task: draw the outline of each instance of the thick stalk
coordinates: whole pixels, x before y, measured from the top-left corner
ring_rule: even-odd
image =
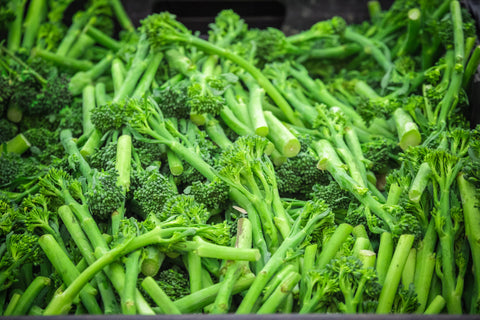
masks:
[[[75,265],[70,259],[65,252],[53,237],[42,237],[38,240],[41,247],[54,267],[60,275],[67,286],[71,284],[80,274]],[[102,314],[103,312],[97,302],[95,296],[97,291],[90,284],[86,284],[79,294],[83,305],[91,314]]]
[[[462,173],[457,177],[457,181],[461,198],[464,217],[465,233],[466,236],[470,245],[471,256],[473,264],[474,286],[474,291],[472,297],[471,307],[471,312],[475,314],[478,310],[477,307],[480,300],[480,238],[479,240],[480,232],[480,213],[478,195],[477,197],[478,191],[470,182],[466,180]]]
[[[69,233],[83,257],[84,257],[88,264],[92,264],[95,260],[94,253],[89,241],[85,235],[75,216],[69,207],[64,205],[58,209],[58,213]],[[114,314],[120,312],[120,309],[117,303],[117,298],[109,281],[103,272],[99,272],[95,277],[102,300],[104,309],[103,310],[105,314]]]
[[[124,289],[121,295],[121,302],[122,310],[123,314],[137,314],[136,301],[136,288],[138,277],[140,270],[142,250],[136,250],[131,253],[126,257],[125,264],[125,280]]]
[[[10,316],[16,316],[27,315],[27,313],[37,297],[44,288],[50,285],[51,279],[47,277],[41,276],[37,276],[28,286],[25,291],[21,296],[12,311]]]
[[[294,157],[299,153],[301,146],[299,141],[293,133],[279,120],[269,111],[265,111],[264,114],[267,125],[269,129],[269,132],[267,136],[269,140],[273,142],[277,150],[287,157]]]
[[[375,313],[383,314],[390,313],[392,309],[393,302],[401,279],[403,269],[413,244],[414,235],[402,234],[399,238],[398,242],[385,278],[378,302],[378,306]]]
[[[22,47],[26,49],[27,51],[31,50],[35,43],[37,36],[39,28],[46,15],[47,9],[47,0],[32,0],[30,2],[26,17],[24,23],[24,30],[23,34]]]
[[[141,284],[143,288],[150,296],[158,306],[162,310],[164,314],[181,314],[181,312],[168,296],[152,277],[148,276],[143,280]]]
[[[417,300],[419,304],[415,312],[418,313],[423,313],[427,305],[428,297],[435,268],[436,260],[436,252],[435,252],[437,241],[437,234],[435,230],[435,225],[433,219],[430,222],[424,237],[422,241],[418,245],[416,266],[415,270],[414,285],[415,291],[417,295]]]

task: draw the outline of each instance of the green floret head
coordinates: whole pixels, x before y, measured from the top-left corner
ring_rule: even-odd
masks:
[[[150,143],[134,139],[133,142],[133,146],[136,152],[143,167],[155,166],[159,166],[165,157],[165,149],[161,144],[155,143]]]
[[[309,310],[304,310],[310,313],[327,312],[331,304],[331,300],[336,296],[340,289],[339,288],[338,280],[329,268],[323,268],[319,269],[312,269],[307,272],[306,277],[307,291],[309,295],[305,297],[303,302],[304,308],[309,305]]]
[[[423,238],[423,227],[422,223],[419,218],[408,212],[402,207],[398,205],[385,205],[384,208],[396,221],[395,225],[390,227],[392,232],[394,236],[398,236],[402,234],[411,234],[415,236],[416,241]]]
[[[4,153],[0,155],[0,172],[2,173],[0,176],[0,186],[4,186],[3,187],[11,185],[15,183],[17,179],[22,178],[30,177],[35,175],[39,170],[39,163],[32,158],[26,158],[19,155],[15,153]]]
[[[176,216],[182,215],[185,217],[189,224],[205,224],[209,218],[210,214],[203,204],[196,202],[194,197],[190,195],[181,194],[173,196],[166,200],[165,204],[162,211],[157,213],[157,216],[163,221],[170,219]]]
[[[330,207],[332,211],[338,214],[345,213],[347,212],[349,208],[351,203],[356,203],[358,202],[352,194],[345,190],[341,188],[337,182],[332,179],[328,184],[317,184],[313,185],[312,189],[311,198],[324,201]]]
[[[100,170],[102,169],[106,170],[110,170],[115,168],[115,162],[117,150],[117,141],[109,141],[99,148],[91,155],[87,159],[91,167]]]
[[[170,85],[164,88],[158,88],[154,90],[153,95],[165,117],[168,118],[173,117],[179,119],[185,119],[189,118],[191,108],[187,101],[188,81],[182,81],[176,84]]]
[[[373,268],[364,268],[358,257],[354,256],[342,256],[338,258],[334,258],[326,267],[332,274],[336,276],[339,284],[339,289],[342,294],[336,303],[340,311],[345,312],[358,312],[359,304],[362,301],[354,302],[350,299],[357,294],[368,301],[376,299],[378,300],[382,286],[378,282],[378,278],[376,272]]]
[[[203,182],[201,181],[194,181],[191,186],[187,187],[184,191],[184,193],[189,194],[193,196],[196,202],[203,204],[206,208],[210,210],[215,209],[220,209],[224,208],[229,199],[229,186],[224,182],[219,179],[214,179],[216,180]]]
[[[191,108],[191,112],[195,114],[210,114],[214,116],[218,115],[220,111],[224,105],[224,99],[220,96],[212,94],[211,91],[206,88],[199,83],[195,83],[188,88],[188,104]]]
[[[18,132],[18,127],[12,122],[7,119],[3,118],[1,119],[0,120],[0,144],[5,142],[15,137],[15,136]]]
[[[176,20],[176,16],[168,12],[160,12],[162,13],[152,14],[141,21],[141,30],[147,37],[152,46],[157,48],[161,48],[165,45],[168,44],[170,39],[175,40],[175,37],[181,37],[187,35],[187,36],[191,35],[191,31],[183,25],[183,24]]]
[[[172,266],[174,267],[164,270],[160,271],[156,278],[157,283],[172,301],[178,300],[179,299],[190,294],[190,287],[188,277],[188,275],[186,271],[177,266]]]
[[[397,143],[386,138],[380,136],[376,136],[373,140],[362,144],[362,151],[366,159],[370,161],[371,169],[374,173],[381,174],[385,174],[391,169],[395,168],[397,165],[396,158],[396,154],[398,154],[399,150]]]
[[[347,26],[345,19],[339,16],[335,16],[330,19],[321,21],[314,24],[310,29],[318,37],[331,35],[336,34],[342,34],[345,30]]]
[[[0,238],[4,241],[4,237],[11,232],[18,215],[18,211],[13,207],[11,203],[5,200],[0,199]]]
[[[403,105],[401,99],[393,98],[389,99],[383,98],[362,99],[357,107],[357,111],[367,124],[370,124],[374,118],[379,117],[388,119],[392,115],[395,110]]]
[[[265,64],[279,59],[283,59],[285,55],[289,53],[289,45],[286,39],[285,35],[280,29],[269,27],[265,29],[250,29],[248,32],[245,40],[255,41],[255,56],[258,61],[259,68],[263,68]]]
[[[32,115],[37,115],[55,114],[65,107],[70,106],[73,100],[72,96],[68,88],[69,79],[64,74],[60,75],[53,71],[48,77],[45,85],[32,102],[28,111]]]
[[[38,236],[27,232],[23,233],[9,233],[6,237],[5,244],[6,242],[6,251],[2,256],[0,262],[0,270],[6,272],[5,276],[7,277],[1,285],[3,290],[9,287],[18,280],[19,273],[22,265],[30,263],[37,265],[45,261],[45,256],[38,243]]]
[[[137,187],[134,191],[133,198],[140,210],[141,215],[145,216],[151,213],[157,215],[161,215],[165,204],[169,199],[177,194],[176,188],[175,187],[170,180],[159,172],[157,167],[149,167],[143,172],[138,177],[139,182]]]
[[[90,211],[93,217],[98,221],[109,221],[112,214],[122,206],[125,200],[125,193],[123,192],[123,188],[117,185],[117,181],[118,173],[114,168],[107,171],[95,171],[93,176],[92,183],[88,188],[87,192],[85,192],[85,197]]]
[[[247,32],[248,26],[240,16],[231,9],[225,9],[220,11],[216,17],[214,23],[209,24],[209,41],[217,44],[222,47],[226,46],[233,42],[237,38],[241,37]]]
[[[414,313],[420,305],[418,301],[417,294],[415,289],[413,283],[408,287],[404,287],[401,283],[398,289],[393,304],[392,308],[392,312],[400,314]]]
[[[132,112],[128,106],[130,102],[124,100],[117,103],[109,103],[102,105],[98,106],[92,110],[91,117],[92,124],[100,131],[103,133],[105,133],[111,130],[117,130],[119,129],[128,123],[128,121],[132,115]]]
[[[309,136],[299,137],[301,145],[301,151],[294,157],[288,158],[286,162],[275,168],[279,192],[281,196],[292,197],[292,196],[299,197],[304,199],[308,197],[312,191],[313,186],[316,184],[328,184],[330,180],[330,174],[326,171],[318,170],[316,166],[319,160],[309,147],[313,139]]]

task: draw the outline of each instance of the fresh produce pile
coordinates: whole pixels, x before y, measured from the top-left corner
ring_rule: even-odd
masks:
[[[361,24],[348,24],[342,17],[333,17],[291,36],[275,28],[259,29],[251,27],[233,10],[221,10],[205,36],[188,29],[167,11],[149,15],[135,28],[119,0],[72,1],[14,0],[0,2],[0,189],[0,315],[239,313],[478,313],[480,309],[480,130],[465,115],[472,111],[467,94],[480,60],[475,21],[457,0],[396,0],[390,8],[382,8],[377,0],[368,2],[370,19]]]

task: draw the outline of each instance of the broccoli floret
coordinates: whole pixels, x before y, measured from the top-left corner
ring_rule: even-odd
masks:
[[[140,211],[140,214],[145,216],[151,213],[158,215],[162,215],[163,209],[166,202],[171,198],[177,194],[176,186],[166,177],[159,172],[157,167],[149,167],[143,172],[139,173],[139,183],[137,188],[135,188],[133,198],[138,206]]]
[[[15,136],[18,132],[18,127],[12,122],[4,118],[0,119],[0,144],[5,142],[15,137]]]
[[[366,142],[362,144],[362,151],[366,159],[369,160],[369,166],[372,171],[377,174],[385,174],[391,169],[395,169],[398,165],[398,157],[397,155],[400,151],[397,143],[386,138],[381,136],[376,136],[373,140]]]
[[[101,170],[101,169],[108,170],[114,169],[115,165],[115,161],[117,149],[117,141],[108,141],[91,155],[88,157],[88,161],[91,167]]]
[[[206,182],[198,181],[194,181],[191,186],[187,187],[184,191],[184,193],[192,195],[197,202],[203,204],[207,209],[212,210],[220,210],[225,208],[226,204],[229,200],[229,189],[228,185],[219,179],[214,179],[216,180]]]
[[[370,300],[378,300],[379,296],[380,296],[381,286],[378,282],[378,278],[375,269],[371,267],[363,267],[363,265],[357,256],[343,256],[339,258],[333,259],[326,267],[336,279],[341,293],[340,299],[336,301],[339,311],[347,313],[358,313],[363,299]]]
[[[128,120],[131,115],[127,106],[128,102],[124,100],[117,103],[109,103],[98,106],[92,110],[91,117],[91,122],[100,132],[105,133],[112,130],[117,130],[124,126],[128,121]]]
[[[174,301],[185,296],[190,294],[190,287],[187,272],[183,270],[178,267],[172,267],[172,268],[160,271],[156,279],[158,284],[169,297],[170,299]]]
[[[320,200],[325,202],[332,210],[334,212],[341,215],[347,212],[351,204],[359,203],[354,196],[347,191],[341,188],[339,184],[335,180],[331,180],[326,184],[313,184],[312,191],[311,195],[312,199]]]
[[[315,184],[328,184],[330,177],[328,173],[317,169],[318,159],[314,153],[309,147],[311,142],[311,138],[305,137],[303,139],[299,139],[301,144],[301,151],[294,157],[288,158],[286,162],[282,164],[275,169],[278,183],[278,188],[281,196],[286,197],[293,197],[301,199],[307,198],[310,194]]]
[[[94,218],[104,222],[109,221],[113,213],[121,207],[125,200],[125,195],[121,186],[117,185],[117,180],[118,174],[116,170],[111,169],[107,171],[96,171],[93,175],[92,183],[85,194],[85,197],[89,208]]]
[[[235,40],[242,37],[247,31],[248,27],[244,20],[237,14],[233,10],[229,9],[226,9],[219,12],[215,18],[215,22],[210,24],[209,25],[209,41],[215,43],[221,47],[225,47],[231,44]]]
[[[173,117],[177,119],[185,119],[189,118],[191,106],[187,102],[188,81],[184,80],[177,83],[172,84],[165,87],[158,88],[153,91],[153,95],[155,98],[164,116],[168,118]]]
[[[17,183],[17,179],[25,180],[23,182],[35,176],[40,172],[42,168],[40,164],[33,158],[29,157],[27,158],[15,153],[4,153],[0,155],[0,172],[3,172],[0,176],[0,186],[10,186],[10,188],[14,187]]]
[[[187,222],[187,224],[205,224],[211,215],[205,206],[195,201],[194,197],[190,195],[181,194],[179,195],[172,196],[166,200],[162,211],[155,214],[161,219],[159,220],[165,221],[173,218],[177,216],[183,216]]]
[[[7,250],[6,251],[1,258],[0,263],[0,288],[3,290],[14,284],[18,279],[19,272],[22,265],[30,263],[38,265],[45,260],[45,256],[43,252],[40,248],[38,242],[39,237],[26,231],[25,233],[9,233],[6,237],[5,241]]]

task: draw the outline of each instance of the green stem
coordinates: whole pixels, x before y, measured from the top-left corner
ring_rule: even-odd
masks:
[[[87,71],[93,68],[93,63],[87,60],[83,60],[65,57],[57,53],[50,52],[39,48],[33,48],[32,51],[32,56],[37,56],[58,66],[64,68],[82,71]]]
[[[126,266],[125,273],[125,280],[124,289],[121,295],[122,304],[121,302],[122,310],[123,314],[137,314],[136,301],[136,287],[139,273],[140,269],[142,250],[136,250],[131,253],[126,257],[125,266]]]
[[[27,313],[37,297],[44,288],[50,285],[52,279],[42,276],[37,276],[28,286],[23,293],[19,299],[17,303],[11,313],[12,316],[16,316],[27,315]]]
[[[285,277],[275,290],[259,309],[257,312],[259,314],[266,314],[275,313],[279,307],[287,297],[292,291],[295,285],[301,280],[301,276],[298,272],[292,272],[285,276]]]
[[[450,9],[452,18],[454,45],[454,68],[447,91],[444,97],[440,102],[438,108],[440,110],[437,123],[440,127],[446,122],[450,112],[454,109],[458,102],[459,98],[459,94],[462,84],[464,71],[465,47],[461,9],[460,3],[457,1],[452,1],[450,4]]]
[[[112,38],[104,33],[100,30],[96,28],[91,24],[89,24],[86,28],[85,33],[93,39],[99,44],[103,46],[116,52],[122,49],[122,43]]]
[[[393,238],[391,233],[387,232],[383,232],[380,237],[380,242],[377,257],[376,269],[379,283],[383,285],[384,284],[388,269],[391,263],[392,258],[393,254]]]
[[[124,82],[126,72],[125,67],[125,66],[122,60],[118,58],[114,58],[111,64],[111,69],[112,79],[114,90],[115,95],[118,93],[121,87]]]
[[[350,224],[341,223],[337,228],[323,248],[319,255],[317,259],[316,266],[318,269],[324,268],[337,253],[345,241],[351,233],[353,228]]]
[[[399,238],[398,242],[385,278],[378,302],[376,313],[381,314],[386,314],[391,312],[393,303],[401,278],[403,270],[414,241],[414,235],[402,234]]]
[[[443,310],[445,308],[446,302],[444,298],[440,295],[437,295],[430,303],[423,314],[431,315],[436,314],[440,314]]]
[[[423,313],[426,307],[430,290],[436,262],[436,252],[435,252],[437,241],[437,234],[435,230],[435,225],[433,219],[431,219],[423,240],[419,243],[417,253],[417,259],[415,271],[414,284],[415,291],[417,295],[417,300],[419,304],[415,312],[418,313]]]
[[[7,47],[9,51],[16,52],[20,47],[21,40],[22,34],[22,28],[24,15],[25,7],[27,0],[16,0],[18,1],[13,1],[9,2],[13,5],[12,11],[13,9],[15,16],[14,22],[13,20],[9,26],[7,42]]]
[[[15,153],[20,155],[27,151],[30,147],[31,145],[30,143],[22,133],[20,133],[10,140],[4,143],[0,144],[0,155],[4,153],[4,152],[9,153]]]
[[[58,209],[58,213],[69,233],[83,257],[84,257],[88,264],[94,263],[95,259],[93,250],[78,221],[69,207],[64,205]],[[95,277],[102,300],[105,314],[113,314],[118,313],[120,309],[117,303],[117,298],[108,280],[103,272],[99,272]]]
[[[408,195],[409,199],[418,204],[426,188],[430,182],[430,180],[432,173],[430,166],[427,162],[421,164],[415,177],[410,187]]]
[[[267,137],[274,143],[276,149],[280,152],[287,157],[292,157],[296,156],[299,152],[301,147],[300,143],[296,136],[279,120],[269,111],[266,111],[263,113],[269,130]]]
[[[156,74],[161,63],[163,59],[163,53],[159,52],[158,53],[154,53],[150,59],[147,59],[149,62],[143,75],[140,79],[136,88],[133,93],[133,97],[142,97],[150,88]]]
[[[25,19],[24,24],[24,28],[22,46],[24,48],[27,50],[31,50],[35,43],[37,36],[39,28],[46,15],[47,9],[47,0],[31,0],[28,9]]]
[[[178,307],[177,307],[163,290],[156,282],[152,277],[148,276],[143,280],[141,284],[143,288],[150,296],[162,311],[165,314],[181,314],[181,312]]]
[[[83,88],[82,95],[82,116],[83,134],[89,134],[94,131],[94,126],[91,120],[91,114],[93,109],[95,109],[95,87],[92,85],[88,85]]]
[[[463,89],[467,89],[473,78],[473,77],[477,70],[480,63],[480,46],[476,46],[473,52],[466,65],[465,70],[463,77],[462,83],[463,85]]]
[[[56,241],[54,237],[46,234],[39,239],[39,243],[41,247],[54,267],[60,275],[67,286],[71,284],[80,274],[75,265]],[[96,290],[90,284],[86,284],[79,294],[83,305],[91,314],[101,314],[103,313],[95,298]]]
[[[80,71],[74,74],[70,80],[68,87],[72,95],[77,95],[81,93],[85,86],[92,85],[95,80],[106,72],[110,66],[114,57],[112,54],[108,54],[90,69],[86,71]]]
[[[457,176],[457,181],[461,198],[464,217],[465,233],[466,236],[470,245],[471,256],[473,263],[474,287],[474,293],[472,296],[472,311],[477,309],[476,307],[480,301],[480,238],[479,240],[480,232],[480,211],[479,207],[478,191],[470,182],[466,180],[462,173]]]
[[[418,127],[409,114],[402,108],[399,108],[394,111],[393,115],[398,135],[399,145],[404,151],[409,147],[415,147],[421,143],[421,135]]]
[[[95,40],[90,37],[83,32],[78,36],[77,40],[71,47],[68,51],[66,55],[66,57],[75,59],[81,57],[87,49],[91,47],[95,44]]]
[[[248,113],[250,116],[250,122],[252,126],[253,131],[258,135],[262,136],[266,136],[269,132],[269,128],[265,119],[262,106],[262,102],[264,93],[264,89],[259,86],[255,84],[251,85],[250,94],[250,98],[248,104]]]
[[[318,221],[319,221],[330,212],[327,211],[317,215],[307,222],[307,224],[301,230],[298,225],[302,217],[300,216],[295,223],[295,226],[289,236],[282,242],[278,248],[272,255],[263,268],[257,274],[253,283],[245,295],[242,301],[235,312],[242,315],[251,312],[257,300],[268,282],[278,269],[282,266],[285,256],[290,249],[298,246],[312,231]]]
[[[124,80],[120,88],[115,93],[113,100],[113,102],[117,102],[131,95],[134,91],[138,81],[149,64],[150,64],[153,57],[152,55],[148,56],[149,48],[149,44],[146,38],[142,36],[139,41],[137,45],[137,49],[129,70],[128,70]]]
[[[130,32],[134,32],[135,28],[133,24],[123,6],[121,0],[109,0],[110,4],[121,27],[127,31]]]

